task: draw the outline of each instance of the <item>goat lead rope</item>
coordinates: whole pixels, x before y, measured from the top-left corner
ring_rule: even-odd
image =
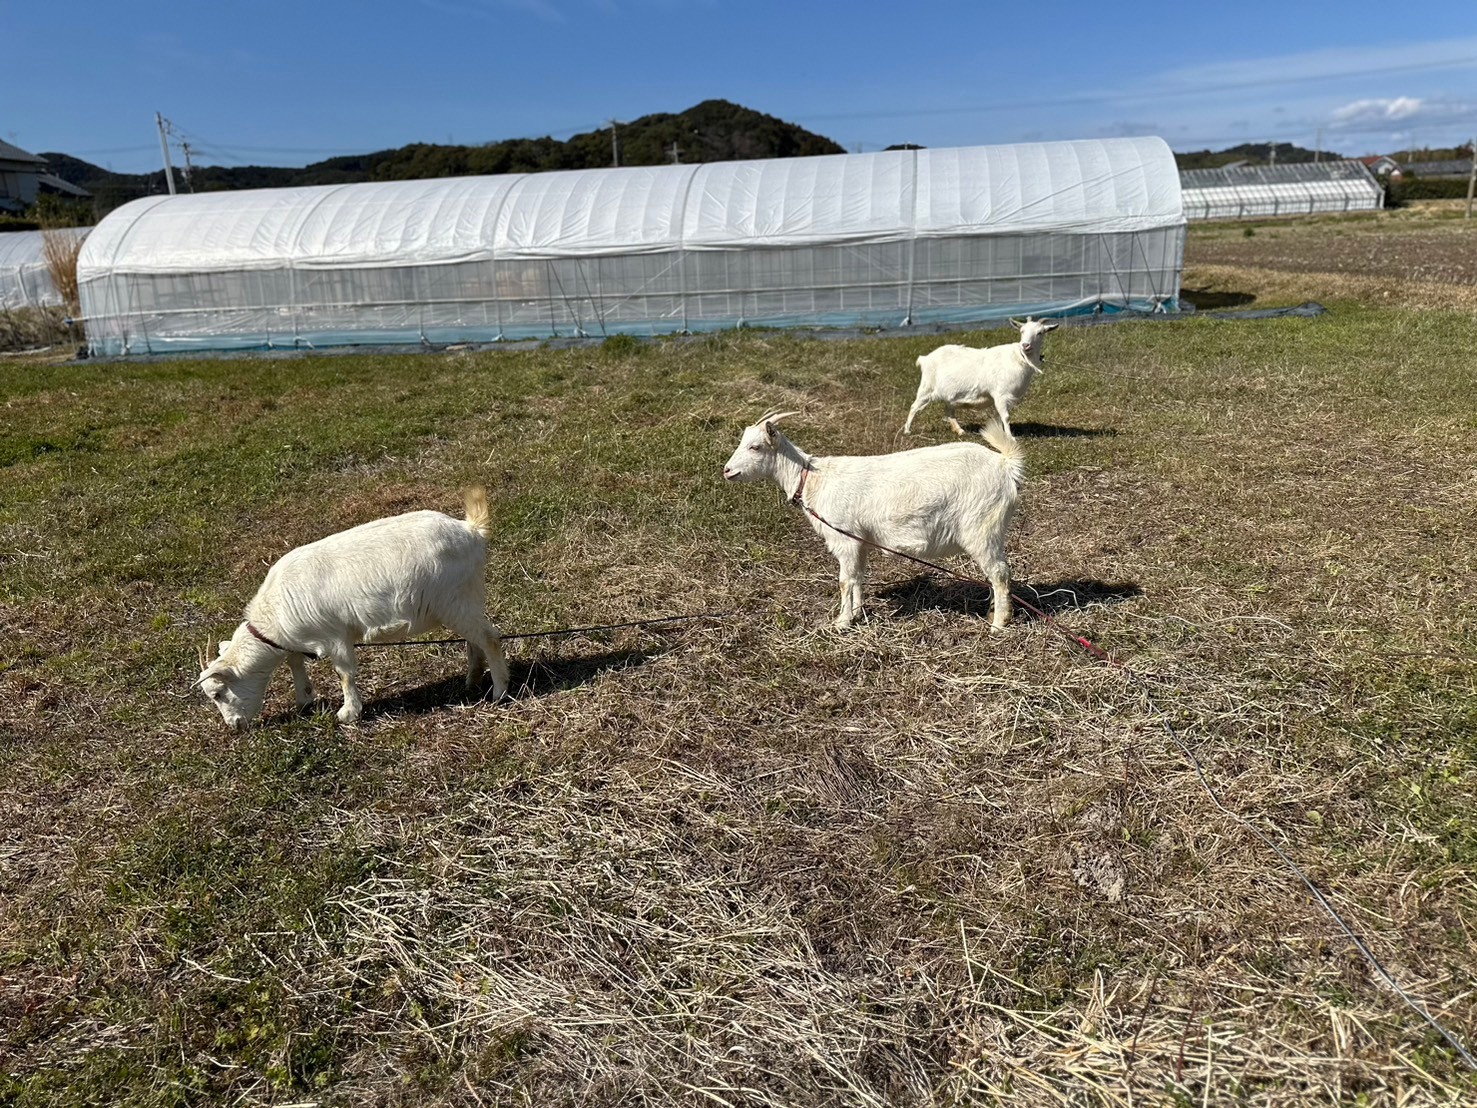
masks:
[[[689,614],[609,624],[500,635],[503,641],[565,636],[629,628],[653,626],[670,623],[708,619],[719,620],[731,618],[735,614],[732,610]],[[408,640],[389,642],[355,643],[357,648],[383,648],[407,646],[426,646],[465,643],[464,637],[429,640]]]
[[[1104,649],[1085,637],[1072,632],[1047,613],[1012,591],[1010,596],[1057,632],[1103,663],[1117,670],[1137,686],[1148,706],[1173,743],[1190,763],[1208,796],[1217,808],[1247,829],[1260,841],[1274,852],[1310,892],[1315,901],[1338,926],[1358,951],[1411,1010],[1438,1033],[1473,1070],[1477,1070],[1477,1061],[1458,1038],[1430,1014],[1425,1007],[1407,992],[1300,866],[1265,832],[1244,815],[1229,808],[1222,800],[1210,780],[1200,759],[1180,737],[1157,702],[1146,676],[1114,658]],[[801,499],[798,488],[792,501],[822,525],[858,542],[972,584],[989,586],[989,582],[861,537],[826,520]]]

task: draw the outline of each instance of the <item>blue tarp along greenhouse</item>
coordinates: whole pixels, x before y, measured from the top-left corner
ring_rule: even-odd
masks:
[[[655,334],[754,326],[896,326],[993,320],[1016,314],[1176,309],[1186,226],[1173,154],[1160,138],[1116,139],[311,187],[155,197],[133,202],[110,214],[89,237],[79,262],[79,283],[89,343],[96,354],[394,343],[441,343],[574,335]]]

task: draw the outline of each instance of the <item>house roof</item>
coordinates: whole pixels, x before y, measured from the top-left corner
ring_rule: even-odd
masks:
[[[38,183],[44,188],[69,196],[86,199],[91,198],[91,193],[86,190],[59,177],[48,173],[38,174]]]
[[[0,140],[0,160],[9,161],[27,162],[42,166],[46,164],[45,160],[10,143]]]

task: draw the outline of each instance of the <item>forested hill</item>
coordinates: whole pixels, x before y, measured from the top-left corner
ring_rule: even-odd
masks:
[[[195,192],[603,167],[612,165],[612,137],[609,128],[574,135],[565,141],[552,138],[514,139],[479,145],[414,144],[368,154],[335,157],[299,168],[195,166],[193,185]],[[782,120],[723,100],[709,100],[678,114],[652,114],[616,126],[621,166],[662,164],[677,160],[687,163],[845,153],[838,143]],[[53,174],[93,192],[100,215],[133,198],[166,191],[162,170],[151,174],[118,174],[65,154],[43,152]]]

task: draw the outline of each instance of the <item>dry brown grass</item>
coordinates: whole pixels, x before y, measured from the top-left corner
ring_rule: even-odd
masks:
[[[775,491],[725,487],[717,472],[745,415],[775,404],[805,408],[794,434],[809,449],[871,451],[891,446],[928,339],[816,344],[759,335],[653,347],[618,362],[584,351],[46,369],[13,379],[10,506],[0,505],[1,622],[14,629],[0,674],[0,1051],[17,1102],[528,1104],[1464,1104],[1477,1083],[1375,977],[1267,849],[1212,804],[1136,689],[1032,619],[988,636],[987,593],[879,560],[856,634],[825,631],[835,566]],[[1227,799],[1305,865],[1404,984],[1469,1042],[1477,1029],[1472,924],[1477,918],[1477,737],[1471,657],[1477,638],[1477,422],[1472,319],[1345,306],[1320,319],[1059,330],[1052,368],[1017,415],[1032,474],[1011,557],[1025,593],[1138,668]],[[453,649],[364,653],[367,719],[356,729],[292,715],[289,682],[278,680],[262,728],[230,738],[185,691],[193,642],[233,620],[269,560],[291,544],[412,504],[455,509],[457,487],[475,476],[490,485],[500,518],[489,576],[494,614],[510,631],[736,607],[734,622],[517,645],[514,700],[498,706],[464,696]]]
[[[1187,262],[1182,279],[1187,296],[1192,302],[1210,293],[1210,297],[1245,294],[1247,306],[1289,306],[1312,300],[1323,302],[1346,301],[1418,311],[1477,311],[1477,285],[1405,279],[1397,275],[1381,276],[1323,271],[1287,272],[1255,265],[1225,265]]]
[[[1434,202],[1419,207],[1339,219],[1325,217],[1228,224],[1196,225],[1186,243],[1184,283],[1189,300],[1215,306],[1254,301],[1259,305],[1295,304],[1309,299],[1343,301],[1416,310],[1477,310],[1477,223],[1451,218],[1455,210]]]
[[[42,253],[51,281],[67,310],[74,318],[80,315],[80,306],[78,286],[78,261],[85,236],[71,228],[46,227],[42,232]]]

